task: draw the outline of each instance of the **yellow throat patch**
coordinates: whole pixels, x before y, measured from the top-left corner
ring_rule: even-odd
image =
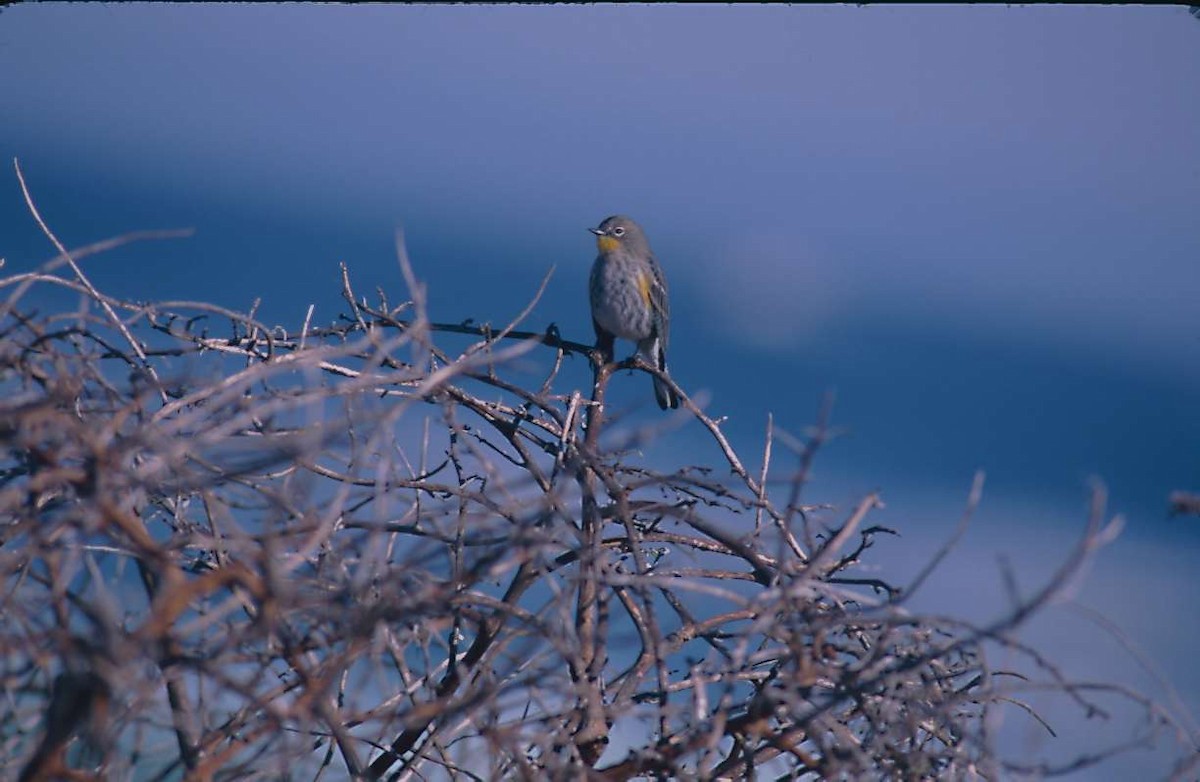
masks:
[[[597,245],[601,253],[605,253],[612,252],[619,248],[620,244],[619,240],[614,237],[605,235],[602,235],[597,238]]]

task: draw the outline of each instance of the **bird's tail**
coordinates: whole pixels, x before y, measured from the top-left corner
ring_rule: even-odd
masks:
[[[661,409],[675,409],[679,407],[680,402],[679,398],[670,387],[657,378],[654,378],[654,389],[657,402]]]
[[[679,408],[680,400],[670,386],[655,376],[653,380],[656,401],[662,410]],[[650,346],[646,356],[647,360],[655,365],[661,371],[666,372],[666,357],[660,341],[655,339]]]

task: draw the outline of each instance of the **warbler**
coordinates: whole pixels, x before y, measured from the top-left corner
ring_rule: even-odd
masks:
[[[638,354],[649,364],[666,373],[666,352],[669,335],[669,305],[666,279],[651,250],[642,228],[628,216],[616,215],[607,218],[598,227],[588,229],[596,236],[599,253],[593,264],[589,279],[590,302],[597,349],[606,361],[612,361],[615,337],[636,342]],[[655,376],[654,390],[657,403],[662,409],[677,408],[680,400],[668,385]]]

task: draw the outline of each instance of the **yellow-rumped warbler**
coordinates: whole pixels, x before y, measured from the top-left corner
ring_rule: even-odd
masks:
[[[596,228],[589,229],[597,238],[599,253],[592,267],[589,280],[590,302],[598,348],[607,362],[613,358],[614,337],[634,341],[643,360],[665,372],[669,325],[668,291],[664,275],[653,255],[641,227],[629,217],[618,215],[607,218]],[[679,407],[679,399],[667,385],[654,377],[654,389],[657,402],[662,409]]]

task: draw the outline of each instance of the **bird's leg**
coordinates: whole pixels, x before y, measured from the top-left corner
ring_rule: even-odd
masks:
[[[614,347],[615,338],[613,334],[606,332],[594,323],[596,334],[596,343],[591,357],[594,365],[597,369],[613,361]]]

